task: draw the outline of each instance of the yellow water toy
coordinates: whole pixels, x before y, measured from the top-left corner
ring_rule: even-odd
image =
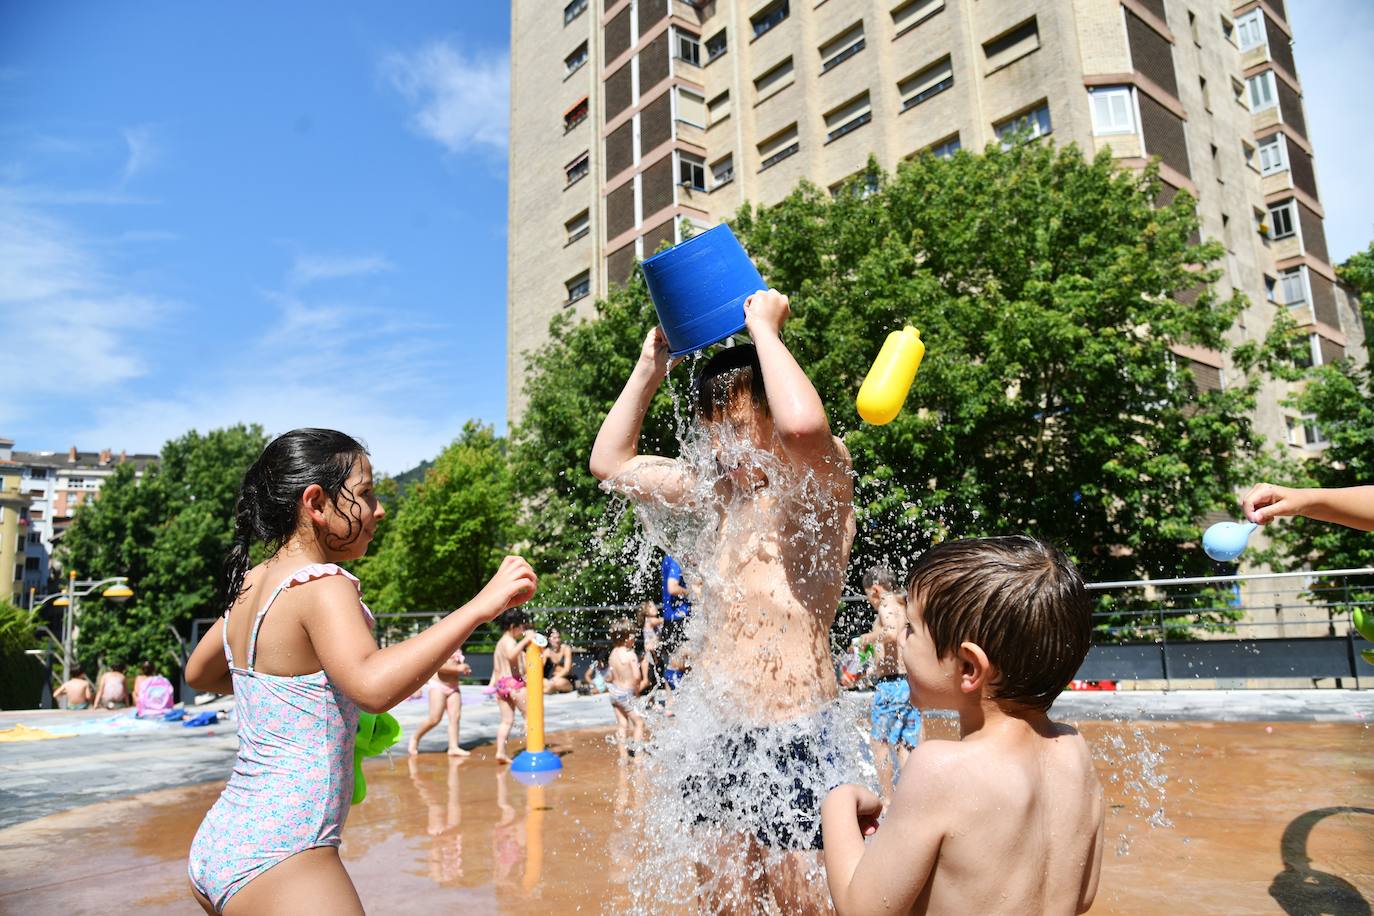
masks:
[[[901,410],[925,352],[925,346],[917,329],[909,325],[900,330],[890,333],[863,382],[857,397],[856,406],[859,414],[866,422],[876,425],[883,425],[894,419]]]
[[[527,785],[540,785],[551,781],[559,775],[563,765],[560,756],[545,748],[543,674],[542,648],[548,645],[547,637],[537,633],[525,649],[526,710],[526,749],[516,756],[511,765],[511,771],[517,780]]]

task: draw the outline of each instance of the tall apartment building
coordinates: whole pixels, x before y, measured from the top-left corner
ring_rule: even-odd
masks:
[[[1279,308],[1288,308],[1306,330],[1314,363],[1363,352],[1363,329],[1351,299],[1339,291],[1326,245],[1321,204],[1283,0],[739,0],[572,0],[565,5],[513,0],[512,27],[508,314],[508,415],[515,420],[523,409],[524,351],[543,343],[550,316],[566,309],[581,313],[663,243],[679,241],[684,222],[705,228],[727,218],[743,203],[775,204],[803,178],[833,189],[863,169],[871,153],[889,171],[912,154],[978,150],[1017,129],[1092,153],[1105,147],[1130,168],[1159,157],[1163,182],[1197,197],[1204,234],[1226,243],[1222,294],[1240,288],[1253,303],[1232,333],[1240,340],[1264,335]],[[1279,405],[1286,390],[1277,382],[1263,392],[1256,422],[1265,435],[1301,449],[1321,447],[1320,432]],[[1224,386],[1228,368],[1217,352],[1182,350],[1203,386]]]

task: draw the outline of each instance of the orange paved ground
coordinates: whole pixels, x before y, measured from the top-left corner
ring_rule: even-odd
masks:
[[[1374,738],[1366,727],[1341,724],[1089,723],[1081,726],[1098,754],[1109,792],[1108,849],[1095,913],[1281,913],[1271,888],[1296,912],[1365,913],[1374,897]],[[635,848],[632,836],[612,831],[614,805],[635,805],[633,781],[598,731],[554,736],[565,755],[565,776],[545,790],[546,810],[528,812],[529,791],[494,765],[487,747],[460,763],[435,754],[369,763],[370,798],[350,815],[342,855],[371,913],[439,912],[448,907],[477,907],[476,912],[600,912],[621,895]],[[220,786],[209,784],[98,804],[29,822],[0,832],[0,911],[4,913],[198,913],[185,890],[184,858],[194,832]],[[545,848],[542,873],[535,876],[525,860],[538,832]],[[1152,827],[1147,820],[1159,807],[1160,789],[1141,780],[1152,775],[1163,782],[1163,815],[1173,826]],[[1139,761],[1167,745],[1153,772]],[[1326,901],[1319,910],[1310,894]]]

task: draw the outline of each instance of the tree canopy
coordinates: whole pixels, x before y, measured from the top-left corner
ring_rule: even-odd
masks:
[[[792,297],[793,313],[783,337],[820,392],[834,427],[854,456],[860,529],[852,570],[882,559],[902,569],[918,551],[944,538],[1024,531],[1058,542],[1096,579],[1207,572],[1212,567],[1196,544],[1204,512],[1232,504],[1257,441],[1250,422],[1259,372],[1259,344],[1232,347],[1225,335],[1245,304],[1241,295],[1220,301],[1212,284],[1223,249],[1217,242],[1198,243],[1194,202],[1181,192],[1168,201],[1154,171],[1124,171],[1105,153],[1086,160],[1076,148],[1025,144],[949,158],[919,157],[888,177],[876,167],[833,197],[805,183],[776,207],[741,209],[733,225],[769,283]],[[594,321],[554,320],[549,344],[533,354],[525,387],[529,406],[514,436],[515,475],[540,570],[555,570],[558,600],[588,602],[625,600],[624,518],[611,511],[585,466],[598,426],[625,381],[653,315],[639,273],[599,304]],[[886,427],[859,422],[852,399],[886,335],[906,323],[917,325],[929,349],[903,414]],[[1200,391],[1179,347],[1200,347],[1225,353],[1229,373],[1224,391]],[[673,401],[660,392],[646,419],[643,450],[675,455]],[[683,386],[688,370],[677,369],[668,384]]]

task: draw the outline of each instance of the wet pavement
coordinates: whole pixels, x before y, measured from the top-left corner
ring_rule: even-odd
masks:
[[[1110,804],[1103,875],[1094,913],[1365,913],[1374,897],[1374,734],[1367,696],[1347,691],[1303,691],[1297,700],[1239,694],[1156,700],[1158,719],[1136,711],[1142,695],[1067,694],[1057,714],[1077,720],[1093,748]],[[640,800],[633,765],[621,767],[603,729],[552,733],[550,746],[564,754],[565,774],[538,797],[495,764],[488,744],[461,762],[446,757],[440,728],[421,747],[440,751],[409,760],[402,755],[368,762],[369,798],[351,813],[341,854],[370,913],[425,912],[453,905],[494,912],[623,910],[630,863],[638,855],[631,815]],[[232,733],[195,737],[166,734],[149,738],[96,736],[0,746],[0,806],[9,817],[8,798],[35,797],[22,781],[39,779],[42,769],[24,762],[36,751],[85,761],[80,773],[94,783],[67,798],[66,810],[0,830],[0,913],[198,912],[185,890],[185,855],[200,819],[217,796],[233,750]],[[166,768],[199,766],[190,776],[213,782],[84,804],[149,756],[167,756]],[[550,702],[550,724],[611,715],[604,698],[565,697]],[[1165,721],[1181,711],[1201,708],[1216,719],[1248,708],[1258,721]],[[465,744],[482,740],[484,712],[464,710]],[[1097,721],[1107,709],[1134,716],[1136,722]],[[416,703],[400,712],[407,727],[424,716]],[[932,722],[934,737],[950,736],[952,722]]]

